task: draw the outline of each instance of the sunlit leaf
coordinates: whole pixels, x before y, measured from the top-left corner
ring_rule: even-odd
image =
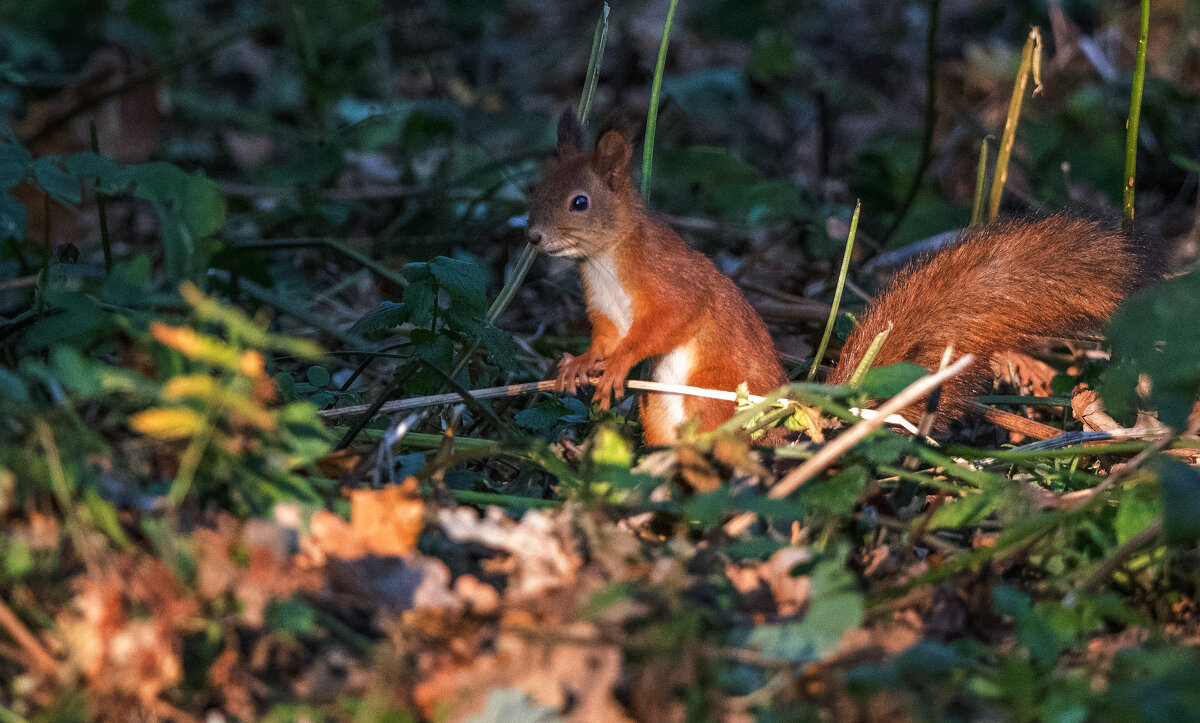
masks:
[[[206,423],[203,415],[192,409],[185,407],[173,407],[169,408],[153,408],[132,414],[128,420],[129,425],[141,434],[161,440],[171,440],[192,436],[201,430]]]

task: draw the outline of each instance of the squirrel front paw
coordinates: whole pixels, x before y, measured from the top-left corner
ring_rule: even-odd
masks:
[[[597,383],[593,398],[598,404],[600,411],[609,409],[614,399],[619,399],[625,395],[624,383],[633,364],[626,364],[609,359],[603,374]]]
[[[570,354],[564,354],[557,366],[556,381],[558,390],[574,394],[580,386],[592,385],[591,376],[600,376],[604,371],[604,361],[589,353],[576,357]]]

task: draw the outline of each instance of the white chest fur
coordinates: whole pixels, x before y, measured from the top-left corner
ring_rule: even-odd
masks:
[[[627,333],[632,323],[632,303],[630,297],[618,280],[614,259],[611,253],[587,260],[579,267],[587,290],[587,300],[588,304],[610,319],[616,327],[621,338]]]
[[[673,349],[659,359],[653,374],[654,381],[665,384],[686,385],[693,366],[692,354],[686,344]],[[684,396],[676,394],[662,394],[660,398],[670,418],[670,424],[674,427],[683,423],[687,418],[684,407]]]

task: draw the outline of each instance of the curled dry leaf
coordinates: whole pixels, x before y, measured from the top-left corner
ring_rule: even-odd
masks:
[[[423,526],[424,504],[419,496],[416,480],[411,478],[403,484],[378,490],[361,489],[351,492],[351,519],[348,523],[331,513],[319,510],[311,519],[311,536],[307,543],[310,560],[318,565],[325,565],[330,591],[346,600],[374,608],[377,603],[392,611],[424,606],[454,608],[462,607],[462,600],[450,589],[451,575],[448,567],[439,560],[419,554],[414,549]]]
[[[788,547],[779,550],[765,561],[757,565],[740,566],[731,564],[726,567],[726,574],[741,597],[740,606],[745,612],[769,616],[791,616],[800,612],[808,600],[810,585],[809,577],[805,575],[793,575],[792,570],[798,565],[811,562],[814,557],[808,548]]]
[[[569,587],[575,583],[577,571],[582,562],[576,549],[567,514],[561,513],[553,517],[541,511],[533,510],[526,512],[519,522],[512,520],[499,508],[489,507],[482,518],[470,508],[443,509],[438,511],[438,521],[441,528],[450,539],[460,543],[472,542],[510,553],[506,566],[510,570],[509,585],[505,593],[512,601],[539,596],[551,589]]]

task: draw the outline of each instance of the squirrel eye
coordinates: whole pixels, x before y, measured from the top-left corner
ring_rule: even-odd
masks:
[[[571,201],[569,206],[570,210],[579,212],[586,211],[589,206],[589,201],[586,195],[576,195]]]

